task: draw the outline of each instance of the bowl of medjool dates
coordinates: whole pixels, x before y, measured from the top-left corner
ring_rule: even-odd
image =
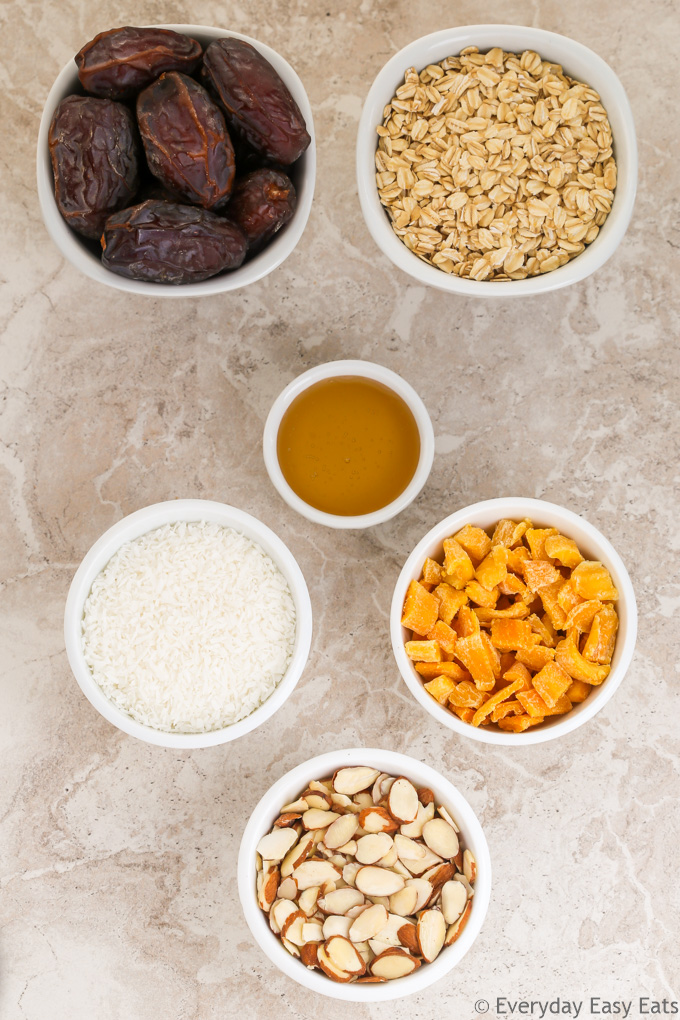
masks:
[[[102,32],[85,45],[60,73],[49,94],[40,124],[37,169],[39,198],[47,230],[63,254],[89,277],[125,291],[166,296],[192,296],[234,290],[266,276],[290,254],[301,237],[309,215],[315,180],[315,149],[311,107],[302,83],[290,65],[269,46],[243,35],[203,26],[122,27]]]

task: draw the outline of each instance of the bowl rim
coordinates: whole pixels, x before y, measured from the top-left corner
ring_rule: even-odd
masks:
[[[422,283],[447,292],[472,297],[519,297],[549,292],[581,281],[601,267],[611,256],[623,239],[632,215],[637,187],[638,163],[635,125],[629,101],[620,79],[602,57],[575,39],[542,29],[510,24],[478,24],[448,28],[421,37],[410,42],[388,60],[377,74],[365,98],[357,133],[356,154],[356,174],[361,210],[368,230],[379,249],[399,268]],[[447,274],[418,258],[396,237],[378,197],[375,181],[374,153],[376,148],[375,126],[381,119],[382,109],[391,97],[406,68],[418,62],[415,55],[420,51],[430,51],[421,63],[444,57],[468,45],[479,45],[481,50],[501,43],[499,36],[504,36],[503,48],[510,51],[530,48],[567,67],[570,60],[588,65],[589,75],[585,80],[599,91],[609,92],[615,99],[602,100],[610,119],[618,123],[615,131],[612,123],[618,182],[612,209],[597,238],[576,258],[552,272],[520,281],[471,281]]]
[[[47,96],[41,115],[38,134],[36,164],[38,198],[44,224],[50,237],[64,258],[91,279],[121,291],[155,297],[183,298],[228,293],[258,281],[278,267],[293,251],[302,236],[310,214],[314,192],[316,172],[316,145],[312,110],[306,90],[295,70],[280,54],[265,43],[248,35],[214,26],[163,23],[141,27],[161,28],[213,40],[226,37],[240,39],[253,45],[273,66],[291,92],[303,115],[311,141],[300,160],[296,210],[290,221],[261,252],[233,272],[219,274],[204,281],[177,285],[162,284],[128,279],[110,271],[86,248],[82,239],[65,223],[56,206],[48,144],[49,126],[58,103],[70,92],[79,88],[77,70],[73,57],[59,72]]]
[[[481,501],[461,508],[433,526],[416,545],[404,564],[395,585],[390,610],[390,636],[395,660],[400,673],[411,693],[424,709],[445,726],[464,737],[484,743],[507,746],[524,746],[543,743],[564,736],[580,727],[595,716],[613,696],[620,685],[631,663],[637,637],[637,608],[634,588],[622,559],[608,540],[593,524],[567,508],[544,500],[527,497],[513,496]],[[405,593],[410,579],[417,579],[428,551],[435,543],[440,543],[467,523],[478,523],[481,515],[493,512],[495,521],[505,517],[527,516],[540,526],[557,526],[569,536],[569,527],[585,533],[590,547],[596,550],[597,556],[611,572],[619,592],[618,609],[620,626],[615,653],[617,659],[604,683],[594,689],[587,699],[564,716],[558,717],[540,727],[516,733],[481,728],[465,723],[429,696],[404,649],[405,631],[400,622]]]
[[[492,865],[487,841],[481,823],[467,799],[443,774],[426,763],[392,750],[355,747],[321,754],[301,763],[286,773],[264,793],[248,820],[240,843],[237,871],[239,896],[246,921],[253,937],[270,961],[289,977],[311,990],[332,998],[360,1002],[379,1002],[402,998],[425,989],[450,972],[464,957],[481,931],[489,907],[492,879]],[[267,832],[278,815],[280,806],[301,790],[311,779],[330,775],[335,769],[355,764],[366,764],[397,775],[404,775],[421,785],[428,786],[451,811],[477,861],[478,872],[470,917],[461,936],[452,946],[446,947],[434,962],[406,977],[381,984],[340,984],[306,967],[288,953],[270,929],[256,901],[255,888],[255,848],[261,837]]]
[[[124,517],[109,528],[95,541],[83,558],[70,584],[64,611],[64,639],[69,664],[80,689],[97,711],[112,724],[129,735],[158,746],[184,749],[208,747],[229,742],[249,732],[268,720],[284,703],[297,685],[307,662],[311,645],[313,619],[310,597],[304,576],[296,560],[281,538],[266,525],[245,511],[219,501],[196,499],[177,499],[151,504]],[[156,729],[133,718],[108,698],[93,676],[83,656],[80,629],[84,603],[95,579],[114,554],[123,544],[166,524],[181,521],[193,522],[202,520],[223,524],[251,538],[271,557],[287,581],[296,608],[296,633],[292,656],[286,672],[270,696],[248,716],[229,726],[203,733],[175,733]]]
[[[358,359],[341,359],[323,363],[296,376],[281,392],[273,403],[266,420],[263,435],[263,454],[266,468],[273,485],[290,507],[312,522],[337,529],[365,529],[390,520],[410,505],[423,488],[430,474],[434,457],[434,430],[426,406],[412,385],[397,373],[376,362]],[[299,497],[287,482],[280,467],[277,454],[277,436],[283,415],[296,397],[315,383],[329,378],[352,375],[375,380],[391,389],[402,398],[414,415],[420,436],[421,450],[416,470],[408,485],[396,499],[380,509],[367,514],[352,516],[334,515],[314,508]]]

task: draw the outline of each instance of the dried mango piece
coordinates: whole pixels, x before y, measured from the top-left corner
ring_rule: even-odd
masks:
[[[503,675],[503,679],[512,682],[518,680],[522,680],[522,685],[518,690],[523,691],[532,690],[531,674],[527,668],[523,663],[516,661]]]
[[[588,600],[597,599],[601,601],[614,601],[618,599],[618,592],[614,585],[609,572],[605,566],[599,561],[589,561],[583,560],[574,570],[571,576],[571,580],[576,591],[580,596]]]
[[[503,545],[495,545],[476,569],[475,577],[481,586],[489,590],[497,586],[507,575],[507,560],[508,556],[506,547]]]
[[[420,634],[427,634],[432,628],[437,618],[439,605],[437,599],[422,586],[418,581],[412,580],[409,585],[406,595],[401,625]]]
[[[491,590],[486,589],[477,580],[473,580],[468,583],[464,589],[470,600],[477,605],[489,608],[494,608],[499,596],[499,589],[495,587]]]
[[[440,662],[442,658],[441,648],[439,644],[436,640],[428,640],[424,641],[408,641],[404,644],[407,655],[411,660],[421,662]]]
[[[528,715],[514,715],[499,720],[498,725],[500,729],[517,733],[522,732],[527,729],[532,725],[532,718]]]
[[[517,660],[531,670],[538,671],[544,667],[549,662],[553,661],[556,654],[556,650],[542,645],[538,645],[531,649],[521,649],[517,651],[516,656]]]
[[[468,596],[462,591],[457,590],[447,583],[442,583],[434,590],[433,595],[437,603],[439,618],[449,625],[462,606],[466,604],[468,600]]]
[[[437,702],[443,706],[447,704],[450,695],[456,686],[454,681],[444,676],[440,676],[424,684],[425,689]]]
[[[556,644],[558,639],[558,635],[547,613],[544,613],[542,617],[541,616],[541,621],[547,632],[550,634],[553,644]]]
[[[506,686],[507,687],[495,694],[480,706],[475,713],[471,723],[475,726],[479,726],[482,721],[486,716],[490,715],[494,707],[502,702],[507,700],[519,689],[520,681],[516,681]]]
[[[454,652],[457,635],[453,629],[442,621],[438,620],[427,636],[428,641],[433,641],[438,643],[442,651],[451,654]]]
[[[425,580],[421,580],[420,583],[423,588],[428,592],[432,592],[435,586],[433,583],[426,582]]]
[[[484,701],[485,694],[476,688],[472,682],[464,681],[456,685],[449,695],[449,703],[455,707],[477,709]]]
[[[440,564],[434,560],[428,557],[424,563],[422,573],[422,581],[436,585],[440,583],[442,579],[442,569]]]
[[[474,611],[468,606],[464,604],[460,609],[454,622],[454,627],[459,637],[465,637],[471,634],[480,632],[480,623]]]
[[[592,689],[591,685],[583,681],[577,680],[573,680],[571,685],[567,690],[566,695],[572,703],[581,703],[586,699]]]
[[[564,579],[560,578],[555,584],[549,585],[541,589],[539,594],[542,605],[554,629],[559,630],[564,628],[566,620],[566,611],[559,605],[558,598],[561,590],[565,583]]]
[[[581,655],[572,637],[567,637],[557,645],[555,652],[556,661],[573,679],[581,680],[593,685],[600,685],[611,671],[609,665],[601,665],[590,662]]]
[[[524,710],[521,704],[516,700],[508,700],[501,703],[494,708],[491,714],[491,721],[496,722],[508,716],[522,714]]]
[[[510,549],[519,543],[529,527],[531,527],[531,522],[527,519],[520,522],[516,522],[508,519],[503,519],[499,521],[494,530],[492,538],[492,546],[502,545]]]
[[[508,550],[508,562],[507,564],[508,570],[521,575],[524,562],[531,558],[530,551],[523,544],[513,549]]]
[[[556,643],[555,633],[548,617],[546,617],[547,623],[535,614],[531,614],[526,621],[530,626],[533,633],[538,636],[540,643],[550,647],[554,647]]]
[[[511,651],[500,653],[501,667],[501,675],[504,676],[507,671],[510,670],[515,663],[515,654]]]
[[[469,672],[478,690],[490,690],[494,687],[495,679],[480,633],[474,633],[458,639],[455,653],[456,657]]]
[[[547,716],[564,714],[572,709],[572,704],[566,694],[561,695],[552,707],[548,706],[541,696],[534,690],[527,692],[518,692],[517,698],[524,707],[527,713],[534,718],[539,717],[543,718]]]
[[[500,679],[501,673],[501,662],[499,653],[492,643],[491,637],[487,631],[481,630],[480,635],[487,654],[492,671],[496,680]]]
[[[470,708],[454,708],[454,713],[463,721],[470,724],[474,715],[474,709]]]
[[[581,602],[568,613],[564,628],[568,631],[574,629],[581,633],[585,633],[590,629],[594,619],[598,612],[603,608],[603,604],[598,600],[590,600]]]
[[[559,605],[565,612],[568,615],[571,610],[585,601],[581,596],[576,593],[572,580],[568,579],[561,588],[558,594],[557,599]]]
[[[538,592],[542,589],[556,583],[564,583],[564,579],[560,573],[549,561],[532,559],[526,561],[523,565],[523,574],[526,585],[534,593]]]
[[[491,540],[483,529],[469,524],[463,527],[454,537],[467,553],[473,561],[481,562],[491,549]]]
[[[580,552],[575,542],[571,539],[559,533],[547,537],[544,542],[544,547],[545,553],[548,557],[558,560],[564,567],[573,568],[583,561],[583,557]]]
[[[501,619],[505,618],[514,619],[520,619],[525,618],[529,615],[530,611],[527,605],[523,603],[515,603],[504,609],[473,608],[473,611],[481,624],[489,623],[496,619]]]
[[[558,534],[557,529],[553,528],[547,528],[541,529],[529,528],[526,533],[526,538],[531,554],[532,559],[537,560],[546,559],[548,555],[545,550],[545,542],[547,538]]]
[[[457,589],[463,589],[466,583],[474,577],[475,571],[471,559],[461,545],[453,538],[448,538],[443,541],[444,551],[443,576],[445,581]]]
[[[442,661],[438,663],[415,662],[415,670],[425,679],[431,679],[440,676],[447,676],[457,682],[471,678],[470,674],[458,664],[452,661]]]
[[[593,620],[591,630],[582,652],[584,659],[600,664],[609,664],[613,655],[618,627],[618,617],[613,605],[607,604],[595,616]]]
[[[561,695],[565,693],[571,683],[571,679],[567,672],[556,662],[549,662],[534,676],[532,682],[534,688],[549,707],[554,707]]]
[[[499,583],[498,588],[499,594],[510,596],[518,596],[521,598],[527,596],[530,602],[534,596],[529,590],[520,578],[516,574],[508,572],[503,580]]]
[[[532,648],[536,644],[530,623],[526,620],[508,619],[497,619],[491,622],[491,641],[495,647],[504,650],[514,650],[522,648]]]

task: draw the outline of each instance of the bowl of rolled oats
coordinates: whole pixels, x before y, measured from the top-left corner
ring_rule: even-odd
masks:
[[[632,214],[637,184],[637,148],[632,111],[620,80],[605,61],[582,44],[554,33],[523,26],[485,25],[444,30],[414,41],[390,59],[374,80],[363,107],[357,142],[357,177],[361,209],[372,237],[389,260],[421,283],[468,296],[519,296],[557,289],[584,279],[604,264],[621,242]]]

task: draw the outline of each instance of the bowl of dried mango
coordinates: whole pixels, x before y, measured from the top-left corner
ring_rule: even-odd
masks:
[[[539,743],[566,734],[591,719],[615,693],[630,664],[637,634],[637,612],[634,591],[624,564],[612,545],[594,526],[568,509],[541,500],[519,497],[488,500],[455,512],[429,531],[409,556],[396,584],[391,611],[391,638],[397,665],[413,696],[440,722],[459,733],[489,744]]]

